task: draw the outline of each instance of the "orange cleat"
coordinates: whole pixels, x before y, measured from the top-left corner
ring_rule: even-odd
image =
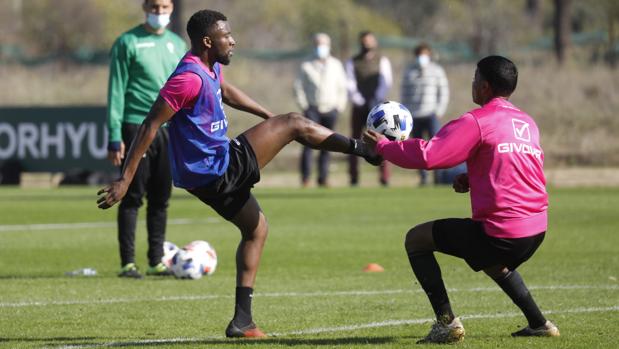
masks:
[[[240,328],[235,325],[233,320],[231,321],[225,331],[226,337],[233,338],[266,338],[267,336],[252,322],[248,325]]]

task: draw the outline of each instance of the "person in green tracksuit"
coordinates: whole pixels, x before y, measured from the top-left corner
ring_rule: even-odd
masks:
[[[130,146],[140,126],[158,95],[160,89],[173,71],[187,49],[184,40],[166,28],[173,10],[173,0],[144,0],[142,6],[146,16],[145,22],[124,33],[115,41],[110,54],[110,71],[108,87],[108,110],[107,115],[108,137],[108,158],[114,166],[122,167],[125,153]],[[148,259],[149,267],[146,271],[146,275],[169,275],[169,271],[161,261],[167,218],[167,209],[171,191],[171,173],[167,147],[168,139],[166,127],[159,129],[157,137],[142,160],[126,195],[119,206],[117,218],[121,265],[120,277],[142,278],[135,262],[135,234],[138,212],[145,194],[148,202],[146,216],[148,239]]]

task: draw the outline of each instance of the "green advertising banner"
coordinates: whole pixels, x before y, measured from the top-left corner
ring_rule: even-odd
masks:
[[[107,150],[106,107],[47,107],[27,108],[14,107],[16,108],[0,108],[0,169],[6,170],[12,167],[22,172],[63,172],[80,170],[110,172],[117,171],[106,158]]]

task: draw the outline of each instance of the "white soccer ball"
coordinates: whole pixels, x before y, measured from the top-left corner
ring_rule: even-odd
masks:
[[[163,246],[163,250],[162,263],[169,269],[171,268],[173,256],[179,251],[179,247],[173,243],[168,241],[165,241]]]
[[[204,267],[204,275],[210,275],[214,273],[216,269],[218,260],[217,259],[217,255],[215,249],[206,241],[201,240],[197,240],[189,243],[183,248],[189,251],[195,251],[201,256]]]
[[[367,118],[367,128],[384,135],[391,141],[402,141],[408,138],[413,129],[413,119],[411,113],[405,106],[398,102],[388,101],[374,106],[370,111]]]
[[[204,273],[204,259],[202,255],[195,251],[189,251],[181,248],[174,256],[172,259],[171,269],[173,273],[177,278],[186,279],[200,279]]]

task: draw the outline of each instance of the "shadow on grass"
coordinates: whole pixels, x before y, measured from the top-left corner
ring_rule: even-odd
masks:
[[[397,339],[390,337],[371,337],[367,338],[359,337],[344,337],[342,338],[327,338],[317,339],[295,338],[240,339],[174,339],[122,341],[102,343],[87,341],[90,338],[47,338],[31,339],[28,341],[47,341],[48,346],[57,346],[69,348],[73,346],[80,348],[81,347],[141,347],[139,346],[150,347],[162,346],[169,347],[183,347],[189,345],[217,345],[217,347],[227,347],[236,348],[240,345],[245,346],[264,346],[269,347],[274,345],[293,346],[307,345],[320,347],[321,346],[330,346],[363,345],[373,346],[394,343]],[[75,342],[81,340],[85,342]]]

